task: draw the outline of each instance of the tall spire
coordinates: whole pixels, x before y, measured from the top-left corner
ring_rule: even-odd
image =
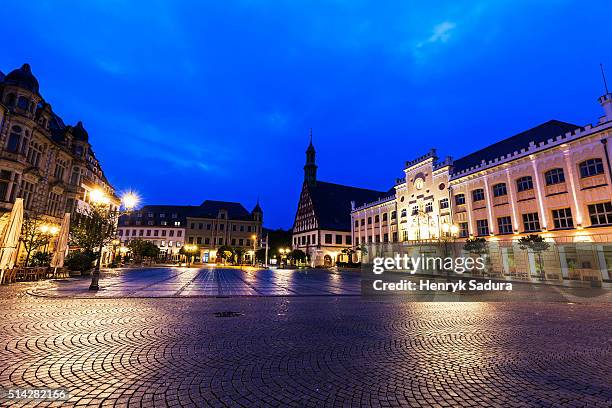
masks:
[[[304,180],[307,184],[312,186],[316,184],[316,174],[317,170],[316,159],[316,152],[314,146],[312,142],[312,127],[310,130],[310,138],[309,145],[306,151],[306,163],[304,167]]]
[[[612,121],[612,95],[609,91],[607,85],[603,64],[600,63],[600,67],[604,85],[605,91],[606,93],[600,97],[598,100],[604,111],[604,115],[601,119],[602,122]]]
[[[609,92],[608,90],[606,78],[604,70],[603,65],[604,64],[600,63],[600,67],[602,75],[605,91],[606,94],[610,93]]]

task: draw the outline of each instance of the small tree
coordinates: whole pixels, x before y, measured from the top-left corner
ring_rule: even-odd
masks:
[[[530,250],[537,256],[540,279],[544,279],[544,273],[543,264],[542,253],[546,251],[550,248],[550,244],[546,242],[544,238],[539,235],[535,234],[531,234],[520,238],[518,242],[519,246],[522,250]]]
[[[306,255],[304,251],[298,249],[294,249],[289,253],[288,258],[294,263],[298,262],[299,263],[304,262],[306,259]]]
[[[128,245],[128,247],[137,261],[141,261],[145,258],[150,258],[154,259],[160,254],[160,249],[154,244],[148,241],[142,240],[132,240]]]
[[[232,258],[233,258],[234,254],[233,248],[230,246],[224,245],[220,247],[219,247],[217,251],[217,258],[222,260],[224,264],[229,261],[231,262]]]
[[[72,219],[70,231],[70,244],[79,247],[82,252],[93,255],[97,261],[92,275],[92,282],[90,286],[90,290],[99,290],[99,280],[102,252],[104,247],[112,242],[116,236],[116,227],[118,211],[113,210],[105,203],[93,204],[80,210]]]
[[[233,249],[234,255],[234,260],[236,264],[240,264],[242,263],[245,252],[244,248],[240,247],[236,247]]]
[[[51,259],[51,254],[48,252],[36,252],[32,257],[32,261],[34,265],[35,266],[42,267],[49,266]]]
[[[46,245],[50,242],[51,236],[42,232],[42,228],[45,222],[39,214],[33,214],[29,215],[26,213],[23,221],[20,239],[24,246],[26,253],[26,257],[24,262],[24,266],[29,266],[30,258],[33,251],[42,246]]]
[[[265,248],[262,248],[255,251],[255,261],[261,263],[265,263],[265,259],[266,253]]]
[[[463,249],[467,252],[471,254],[475,254],[477,256],[484,256],[488,251],[488,244],[485,238],[479,237],[473,238],[468,238],[465,243]],[[485,260],[488,262],[488,259]]]

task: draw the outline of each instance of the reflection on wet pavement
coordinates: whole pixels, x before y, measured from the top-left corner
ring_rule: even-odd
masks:
[[[48,296],[137,297],[172,297],[211,296],[219,297],[228,296],[284,296],[297,295],[301,296],[332,295],[360,295],[360,276],[358,272],[350,272],[338,273],[326,270],[258,269],[214,268],[151,268],[126,270],[117,274],[103,276],[100,283],[101,289],[97,292],[88,292],[89,279],[85,278],[58,281],[51,287],[37,290],[39,294]]]

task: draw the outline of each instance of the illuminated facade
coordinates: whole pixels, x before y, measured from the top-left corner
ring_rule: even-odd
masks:
[[[552,244],[545,254],[545,279],[609,280],[612,269],[612,211],[611,148],[608,142],[612,133],[612,94],[608,93],[598,99],[605,112],[597,124],[583,126],[552,120],[456,160],[449,158],[439,162],[434,150],[417,160],[406,163],[404,179],[398,181],[393,197],[356,208],[351,212],[355,243],[369,245],[374,253],[407,250],[410,246],[483,236],[488,242],[492,274],[530,278],[544,274],[535,264],[534,254],[519,249],[518,239],[531,234],[539,234]]]
[[[311,266],[332,266],[339,262],[348,262],[348,256],[341,251],[353,247],[350,222],[350,212],[356,202],[363,203],[389,195],[389,193],[341,185],[317,180],[316,155],[312,139],[306,151],[306,163],[304,167],[304,180],[292,231],[292,248],[302,250],[308,257]]]
[[[229,246],[242,249],[244,253],[244,259],[248,261],[252,260],[254,250],[259,248],[261,237],[263,218],[263,212],[258,203],[250,213],[241,204],[234,202],[207,200],[198,206],[181,206],[149,205],[127,215],[120,217],[117,234],[123,246],[127,246],[131,240],[144,240],[154,243],[160,250],[160,259],[177,262],[180,258],[179,251],[185,244],[196,245],[199,253],[195,256],[195,262],[210,263],[217,262],[216,255],[217,249],[222,246]]]
[[[65,212],[73,213],[89,203],[89,192],[95,189],[104,191],[111,200],[111,206],[116,207],[120,205],[113,188],[107,180],[89,141],[89,135],[80,121],[74,126],[66,125],[39,92],[39,83],[32,73],[29,64],[24,64],[21,68],[15,69],[6,75],[0,74],[0,212],[6,214],[11,210],[16,198],[23,197],[26,214],[38,214],[50,223],[59,225]]]

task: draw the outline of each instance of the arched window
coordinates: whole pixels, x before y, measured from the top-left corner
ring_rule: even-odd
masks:
[[[589,159],[580,163],[579,165],[580,173],[581,178],[589,177],[604,173],[603,163],[600,158],[595,158],[593,159]]]
[[[533,189],[533,181],[531,176],[524,176],[516,180],[517,185],[517,189],[519,193],[520,192]]]
[[[22,127],[15,125],[11,127],[11,129],[7,143],[7,150],[14,153],[18,152],[22,136]]]
[[[550,185],[559,184],[565,182],[564,173],[563,169],[561,168],[554,168],[544,173],[546,182],[546,185]]]
[[[24,96],[20,96],[18,99],[18,101],[17,106],[21,109],[27,110],[29,105],[29,100]]]
[[[507,195],[507,191],[506,184],[504,183],[498,183],[493,186],[493,193],[494,197],[506,196]]]

